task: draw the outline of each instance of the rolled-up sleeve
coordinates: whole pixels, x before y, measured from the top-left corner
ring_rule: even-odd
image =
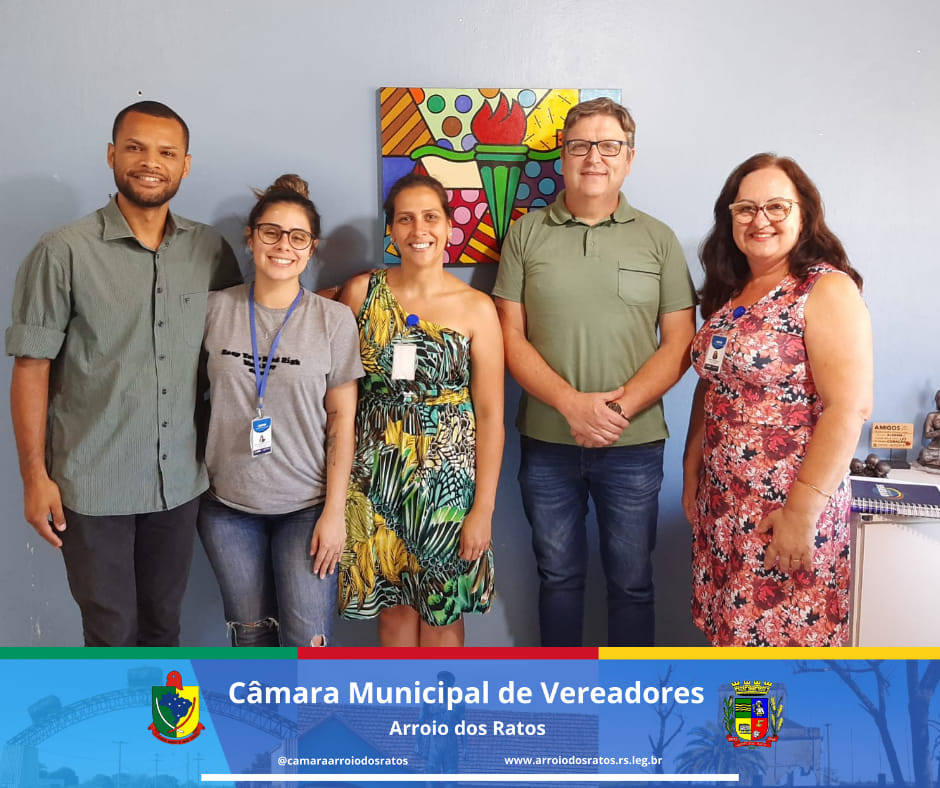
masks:
[[[5,334],[6,353],[11,356],[53,359],[57,357],[65,339],[72,309],[70,278],[68,268],[68,250],[56,250],[53,244],[44,239],[32,251],[23,262],[16,276],[12,310],[12,321]]]

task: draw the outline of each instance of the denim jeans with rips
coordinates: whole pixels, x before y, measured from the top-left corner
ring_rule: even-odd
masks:
[[[587,541],[585,524],[589,497],[594,504],[599,531],[599,544],[607,591],[608,644],[612,646],[653,646],[655,624],[653,574],[651,554],[655,546],[659,493],[663,477],[664,440],[641,445],[594,448],[549,443],[522,436],[519,478],[523,502],[530,525],[540,580],[539,613],[542,646],[582,646],[585,583],[587,570]]]
[[[337,574],[329,575],[323,579],[313,573],[313,557],[309,554],[313,530],[322,510],[322,504],[283,515],[259,515],[233,509],[205,495],[201,502],[198,526],[199,534],[221,588],[224,612],[234,646],[293,646],[328,645],[331,641],[337,603]]]

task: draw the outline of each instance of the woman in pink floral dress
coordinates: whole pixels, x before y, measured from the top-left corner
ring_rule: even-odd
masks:
[[[861,277],[850,265],[842,245],[825,224],[821,199],[813,183],[793,160],[760,153],[744,162],[729,177],[715,205],[715,224],[700,250],[706,276],[701,295],[704,324],[693,342],[692,361],[701,378],[694,397],[684,462],[683,508],[693,527],[693,619],[715,646],[788,646],[843,645],[847,641],[850,573],[849,536],[850,488],[845,474],[863,424],[870,414],[872,394],[871,322],[860,295]]]

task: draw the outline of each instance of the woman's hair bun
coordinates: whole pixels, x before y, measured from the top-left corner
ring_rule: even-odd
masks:
[[[307,181],[298,175],[291,173],[287,173],[277,178],[273,184],[269,187],[268,191],[293,191],[308,199],[309,197],[309,187]]]
[[[247,224],[248,228],[254,228],[269,206],[283,203],[296,205],[300,207],[306,212],[314,238],[319,238],[321,229],[320,216],[309,196],[308,182],[298,175],[291,173],[287,173],[280,176],[266,190],[251,189],[257,200],[249,215]]]

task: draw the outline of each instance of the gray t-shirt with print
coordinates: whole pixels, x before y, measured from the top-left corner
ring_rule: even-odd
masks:
[[[355,318],[349,308],[306,291],[284,327],[272,361],[264,398],[264,416],[272,418],[272,452],[253,457],[250,446],[251,421],[257,416],[257,396],[252,354],[247,284],[209,295],[204,345],[208,355],[207,367],[211,390],[211,411],[206,452],[211,494],[226,506],[251,513],[285,514],[323,502],[326,490],[325,410],[324,399],[327,390],[363,376]],[[259,361],[264,365],[272,343],[285,318],[288,309],[271,309],[255,304]]]

